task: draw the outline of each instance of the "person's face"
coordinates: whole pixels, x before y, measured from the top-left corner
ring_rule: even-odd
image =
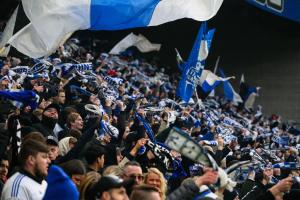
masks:
[[[49,159],[52,161],[56,159],[59,154],[59,147],[54,145],[48,144],[47,147],[48,145],[49,154],[48,152],[49,156]]]
[[[71,178],[75,185],[79,188],[80,185],[82,180],[83,180],[84,176],[83,174],[73,174],[71,177]]]
[[[48,158],[48,153],[40,152],[34,157],[35,164],[34,165],[34,171],[36,176],[39,176],[46,177],[48,173],[48,169],[50,161],[49,156]]]
[[[39,105],[39,108],[44,109],[50,104],[48,101],[46,101],[43,99]]]
[[[58,113],[56,109],[54,108],[48,108],[43,114],[47,117],[54,119],[58,119]]]
[[[60,92],[58,98],[59,96],[59,102],[60,104],[64,104],[66,99],[65,94],[64,92]]]
[[[1,69],[1,73],[2,75],[6,75],[7,74],[9,70],[9,66],[8,65],[4,65]]]
[[[98,97],[95,95],[91,95],[90,98],[90,102],[95,105],[99,106],[100,105],[100,101]]]
[[[268,169],[270,168],[266,169],[263,171],[264,179],[266,179],[268,182],[270,179],[273,174],[273,169]]]
[[[1,160],[0,165],[0,177],[2,180],[6,179],[6,177],[8,173],[9,164],[8,160]]]
[[[98,157],[98,163],[99,169],[103,168],[105,160],[104,157],[104,155],[100,156],[102,157]]]
[[[121,153],[117,153],[117,162],[120,163],[123,159],[123,155]]]
[[[7,86],[9,84],[9,80],[5,79],[4,78],[1,82],[1,83],[3,86]]]
[[[129,199],[127,195],[126,191],[124,187],[120,187],[122,188],[116,188],[112,189],[107,192],[103,192],[102,199],[105,200],[129,200]]]
[[[280,176],[281,172],[280,168],[274,168],[273,170],[273,174],[276,176]]]
[[[81,130],[83,129],[83,121],[81,116],[78,116],[73,123],[72,121],[71,124],[72,129],[76,129]]]
[[[147,177],[147,179],[145,183],[153,186],[160,190],[161,186],[161,181],[159,175],[158,175],[154,173],[150,172]]]
[[[111,136],[109,134],[105,134],[103,138],[103,140],[106,144],[110,143],[111,139]]]
[[[134,178],[135,180],[135,185],[139,185],[142,184],[143,180],[142,170],[141,167],[137,166],[134,166],[131,165],[127,166],[124,170],[124,178],[125,180],[130,178]]]

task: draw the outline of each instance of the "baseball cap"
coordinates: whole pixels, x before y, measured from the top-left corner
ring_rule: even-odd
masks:
[[[44,110],[44,112],[49,109],[51,108],[55,108],[56,109],[58,114],[60,113],[60,106],[59,105],[55,103],[52,103],[48,105]]]
[[[58,146],[59,143],[57,138],[51,135],[49,135],[48,137],[47,135],[46,144],[48,144]]]
[[[131,187],[134,183],[134,179],[130,179],[125,181],[122,179],[114,175],[110,175],[106,176],[103,176],[95,185],[91,190],[92,196],[97,197],[95,196],[101,197],[102,193],[111,189],[120,188],[122,187],[127,188]]]

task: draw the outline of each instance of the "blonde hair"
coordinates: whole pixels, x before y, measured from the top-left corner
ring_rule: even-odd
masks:
[[[96,183],[100,180],[101,176],[99,173],[92,171],[86,174],[79,187],[80,196],[80,200],[84,200],[89,199],[89,196],[88,196],[91,189]]]
[[[122,169],[117,165],[113,165],[109,166],[106,168],[105,169],[103,172],[103,176],[113,175],[118,176],[120,176],[122,173]]]
[[[161,183],[161,187],[159,188],[160,190],[160,195],[162,200],[165,200],[166,198],[167,184],[165,179],[164,176],[161,171],[156,168],[149,168],[147,174],[145,175],[144,182],[145,183],[147,184],[147,180],[150,173],[153,173],[159,176]]]

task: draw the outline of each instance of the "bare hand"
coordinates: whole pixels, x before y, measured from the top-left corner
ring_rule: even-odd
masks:
[[[218,174],[217,172],[212,170],[213,169],[206,169],[204,174],[196,179],[195,182],[195,184],[199,187],[203,185],[208,185],[216,183],[218,179]]]

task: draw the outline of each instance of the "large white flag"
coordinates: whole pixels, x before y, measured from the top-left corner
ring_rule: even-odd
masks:
[[[9,43],[22,53],[34,58],[38,58],[51,53],[71,35],[74,31],[87,29],[94,30],[118,30],[139,27],[154,26],[179,19],[184,18],[191,18],[198,21],[205,21],[210,19],[216,14],[224,0],[144,0],[132,1],[128,0],[124,1],[116,0],[28,0],[22,0],[24,10],[31,23],[22,29],[8,41]]]
[[[7,24],[3,32],[0,43],[0,56],[5,57],[7,56],[10,50],[10,46],[5,47],[9,39],[12,37],[15,25],[16,20],[19,7],[19,5],[15,10],[7,23]]]
[[[137,35],[133,34],[135,33],[131,33],[128,35],[113,47],[109,53],[112,54],[120,54],[120,52],[125,51],[128,47],[135,46],[140,50],[138,51],[144,52],[142,53],[154,51],[159,51],[161,47],[161,44],[156,44],[152,43],[146,38],[142,35],[141,34]]]

